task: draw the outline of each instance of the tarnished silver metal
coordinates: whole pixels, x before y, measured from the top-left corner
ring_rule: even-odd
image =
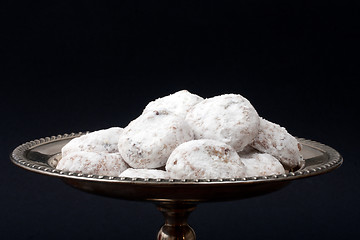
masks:
[[[61,171],[56,169],[57,162],[61,159],[61,148],[73,138],[85,134],[80,132],[43,138],[25,143],[15,148],[10,156],[13,163],[27,170],[59,178],[71,186],[87,192],[123,199],[154,202],[158,205],[158,209],[164,214],[165,222],[158,235],[158,240],[187,239],[195,239],[195,234],[191,227],[187,225],[187,218],[197,203],[209,201],[223,201],[247,198],[272,192],[285,186],[293,180],[319,175],[332,171],[341,165],[343,160],[340,154],[334,149],[319,142],[298,138],[303,146],[302,153],[306,163],[300,168],[285,174],[242,178],[202,179],[171,179],[131,178],[85,174],[75,172]]]
[[[187,220],[190,213],[195,209],[196,205],[191,203],[185,204],[175,203],[159,203],[158,208],[163,214],[165,218],[165,223],[162,227],[158,233],[157,240],[175,240],[182,239],[191,240],[195,240],[196,238],[194,230],[188,225]]]

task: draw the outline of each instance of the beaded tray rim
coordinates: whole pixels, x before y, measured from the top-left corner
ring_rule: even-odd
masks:
[[[331,171],[339,167],[343,163],[343,159],[339,152],[331,147],[321,143],[303,138],[297,138],[300,143],[314,149],[322,152],[328,156],[328,160],[316,167],[303,167],[296,171],[283,174],[263,176],[236,178],[201,179],[189,179],[139,178],[119,177],[99,175],[78,173],[79,172],[62,171],[50,166],[50,165],[40,161],[29,160],[26,155],[28,151],[37,147],[51,143],[64,140],[68,140],[89,133],[88,132],[82,132],[66,134],[36,139],[22,144],[15,148],[10,155],[10,158],[14,164],[27,170],[38,173],[63,178],[74,178],[79,180],[108,182],[119,183],[156,184],[210,184],[249,183],[275,181],[285,181],[308,177],[323,174]]]

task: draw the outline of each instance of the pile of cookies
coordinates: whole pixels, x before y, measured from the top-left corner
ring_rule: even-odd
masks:
[[[187,91],[183,90],[155,100],[147,105],[140,116],[131,122],[124,128],[115,127],[86,134],[72,140],[62,148],[62,158],[57,165],[57,169],[88,174],[126,177],[149,178],[199,179],[236,178],[282,174],[289,170],[294,169],[302,165],[301,144],[282,127],[260,117],[255,109],[247,99],[240,95],[234,94],[227,94],[205,99]]]

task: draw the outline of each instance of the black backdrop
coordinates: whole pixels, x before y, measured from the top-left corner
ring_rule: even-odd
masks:
[[[126,201],[90,195],[68,187],[59,180],[25,171],[11,164],[8,156],[13,148],[24,142],[46,136],[118,126],[124,127],[131,120],[138,116],[148,101],[184,89],[206,97],[227,93],[240,93],[251,101],[261,116],[285,126],[292,134],[326,143],[336,149],[344,156],[345,162],[341,168],[323,176],[294,182],[284,189],[269,195],[241,201],[201,204],[188,220],[196,231],[199,239],[273,239],[281,237],[296,239],[349,239],[359,232],[359,164],[356,153],[358,141],[358,100],[359,61],[360,3],[347,1],[265,1],[261,0],[225,1],[90,1],[50,1],[39,3],[28,1],[4,1],[0,2],[1,108],[1,159],[0,163],[1,209],[0,233],[6,239],[153,239],[164,219],[152,204]]]

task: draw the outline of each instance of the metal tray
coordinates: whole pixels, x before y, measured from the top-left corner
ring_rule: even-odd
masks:
[[[13,163],[27,170],[59,178],[68,184],[76,188],[88,192],[123,199],[142,201],[151,201],[157,204],[159,210],[165,215],[165,224],[159,232],[158,239],[195,239],[195,233],[187,223],[187,218],[190,212],[194,210],[196,205],[201,202],[234,200],[257,196],[275,191],[285,186],[292,181],[322,174],[332,171],[341,165],[343,160],[340,154],[334,149],[321,143],[301,138],[297,138],[303,146],[302,153],[305,160],[305,165],[294,171],[285,174],[242,178],[210,179],[177,179],[125,178],[97,175],[91,175],[74,172],[61,171],[56,169],[56,164],[61,158],[61,148],[70,140],[85,133],[81,132],[42,138],[25,143],[14,149],[10,157]]]

